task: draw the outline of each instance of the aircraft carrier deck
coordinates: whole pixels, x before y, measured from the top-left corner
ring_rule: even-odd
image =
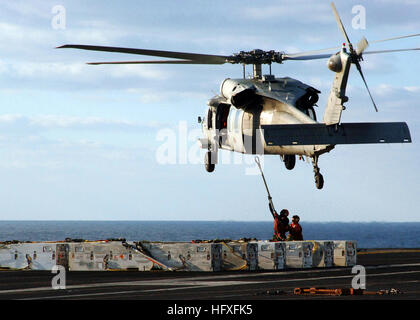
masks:
[[[243,300],[248,305],[250,300],[302,299],[307,300],[333,299],[338,300],[388,300],[392,299],[413,300],[420,300],[420,249],[359,249],[357,264],[366,267],[366,290],[374,292],[393,288],[399,290],[397,294],[349,296],[295,295],[293,290],[298,287],[305,288],[315,287],[320,288],[350,288],[352,279],[356,275],[351,273],[352,267],[315,268],[303,270],[255,271],[215,272],[166,272],[94,271],[71,271],[66,273],[66,289],[53,290],[51,285],[52,279],[55,275],[48,271],[0,271],[0,299],[49,300],[65,300],[69,299],[82,300],[108,299],[137,300],[208,300],[229,303],[225,300]]]

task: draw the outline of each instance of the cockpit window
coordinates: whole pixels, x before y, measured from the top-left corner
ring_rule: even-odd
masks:
[[[230,108],[230,106],[226,104],[220,104],[217,109],[216,124],[216,129],[221,129],[219,130],[226,129],[227,127],[227,120]]]
[[[213,113],[211,109],[208,110],[207,122],[207,126],[209,129],[213,127],[212,126]]]

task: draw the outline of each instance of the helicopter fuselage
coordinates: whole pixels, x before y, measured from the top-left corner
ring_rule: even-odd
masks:
[[[318,90],[297,80],[290,78],[276,78],[272,76],[263,76],[262,79],[225,79],[221,85],[221,94],[214,97],[208,101],[208,111],[202,122],[204,138],[200,140],[202,148],[206,148],[214,152],[217,148],[249,154],[303,155],[311,157],[331,150],[334,146],[322,145],[306,145],[286,146],[270,145],[270,142],[265,141],[262,125],[289,124],[312,124],[317,123],[316,113],[314,107],[318,99]]]

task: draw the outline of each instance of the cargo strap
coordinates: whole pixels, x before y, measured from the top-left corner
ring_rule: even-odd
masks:
[[[184,257],[184,256],[180,254],[179,257],[180,261],[182,262],[183,266],[178,268],[174,268],[173,270],[176,271],[188,270],[188,265],[187,260],[189,260]]]
[[[244,262],[245,263],[241,266],[236,268],[229,269],[229,271],[235,271],[246,270],[248,268],[248,264],[247,260],[244,259],[240,256],[228,245],[224,242],[222,242],[222,245],[229,249],[232,254]]]
[[[311,240],[309,241],[313,243],[313,247],[312,251],[314,255],[319,249],[319,245],[317,241]]]
[[[160,262],[155,259],[144,253],[135,246],[126,243],[126,246],[131,248],[133,250],[141,255],[148,260],[162,268],[162,269],[170,271],[173,271],[173,269]],[[141,243],[139,243],[141,248],[142,248]]]

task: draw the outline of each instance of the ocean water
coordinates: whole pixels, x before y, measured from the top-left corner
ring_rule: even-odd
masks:
[[[27,241],[58,241],[67,238],[93,240],[100,240],[112,238],[122,238],[135,241],[145,240],[154,241],[189,241],[199,239],[227,239],[256,238],[260,240],[266,240],[272,238],[273,222],[245,222],[223,221],[0,221],[0,241],[14,240]],[[380,222],[360,223],[355,222],[349,223],[334,222],[326,223],[302,222],[304,240],[357,240],[359,248],[420,248],[420,222],[412,223],[384,223]]]

